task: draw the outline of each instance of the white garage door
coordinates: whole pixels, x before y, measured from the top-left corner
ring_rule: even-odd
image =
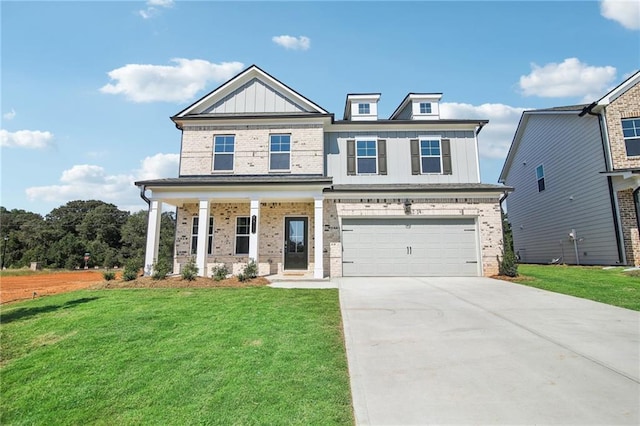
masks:
[[[476,223],[474,219],[344,219],[342,228],[343,260],[343,276],[479,276]]]

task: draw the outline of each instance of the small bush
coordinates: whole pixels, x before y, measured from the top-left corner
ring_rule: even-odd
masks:
[[[503,276],[514,277],[518,277],[518,265],[516,257],[512,250],[507,250],[503,253],[503,257],[501,260],[498,255],[497,258],[499,265],[499,275]]]
[[[252,259],[245,267],[243,273],[245,276],[246,274],[247,279],[252,279],[257,277],[258,273],[258,267],[255,261]]]
[[[171,270],[169,263],[164,259],[158,259],[153,265],[152,279],[157,280],[161,280],[165,279]]]
[[[187,264],[185,264],[182,268],[181,273],[182,279],[190,281],[194,281],[197,276],[199,270],[198,266],[197,266],[194,258],[192,257]]]
[[[135,280],[138,276],[140,268],[139,263],[133,260],[128,260],[125,264],[122,276],[123,281],[130,281]]]
[[[238,281],[243,282],[247,281],[249,279],[246,274],[242,273],[238,273],[237,276]]]
[[[214,267],[212,273],[212,278],[216,281],[220,281],[224,279],[229,275],[229,271],[227,267],[223,264],[224,265]]]
[[[109,281],[114,280],[116,276],[115,272],[110,270],[107,270],[103,272],[103,276],[104,280]]]

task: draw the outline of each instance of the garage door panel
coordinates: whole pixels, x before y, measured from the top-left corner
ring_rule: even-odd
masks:
[[[477,231],[474,219],[343,219],[343,276],[478,276]]]

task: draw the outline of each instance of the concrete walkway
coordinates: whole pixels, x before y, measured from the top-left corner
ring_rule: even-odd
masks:
[[[485,278],[342,278],[335,280],[339,286],[354,406],[357,425],[458,424],[561,424],[590,425],[640,424],[640,313],[594,302]]]

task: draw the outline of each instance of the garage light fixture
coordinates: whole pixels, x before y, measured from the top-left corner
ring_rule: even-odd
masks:
[[[403,207],[404,205],[404,211],[407,215],[411,214],[411,208],[412,202],[408,199],[407,198],[404,202]]]

